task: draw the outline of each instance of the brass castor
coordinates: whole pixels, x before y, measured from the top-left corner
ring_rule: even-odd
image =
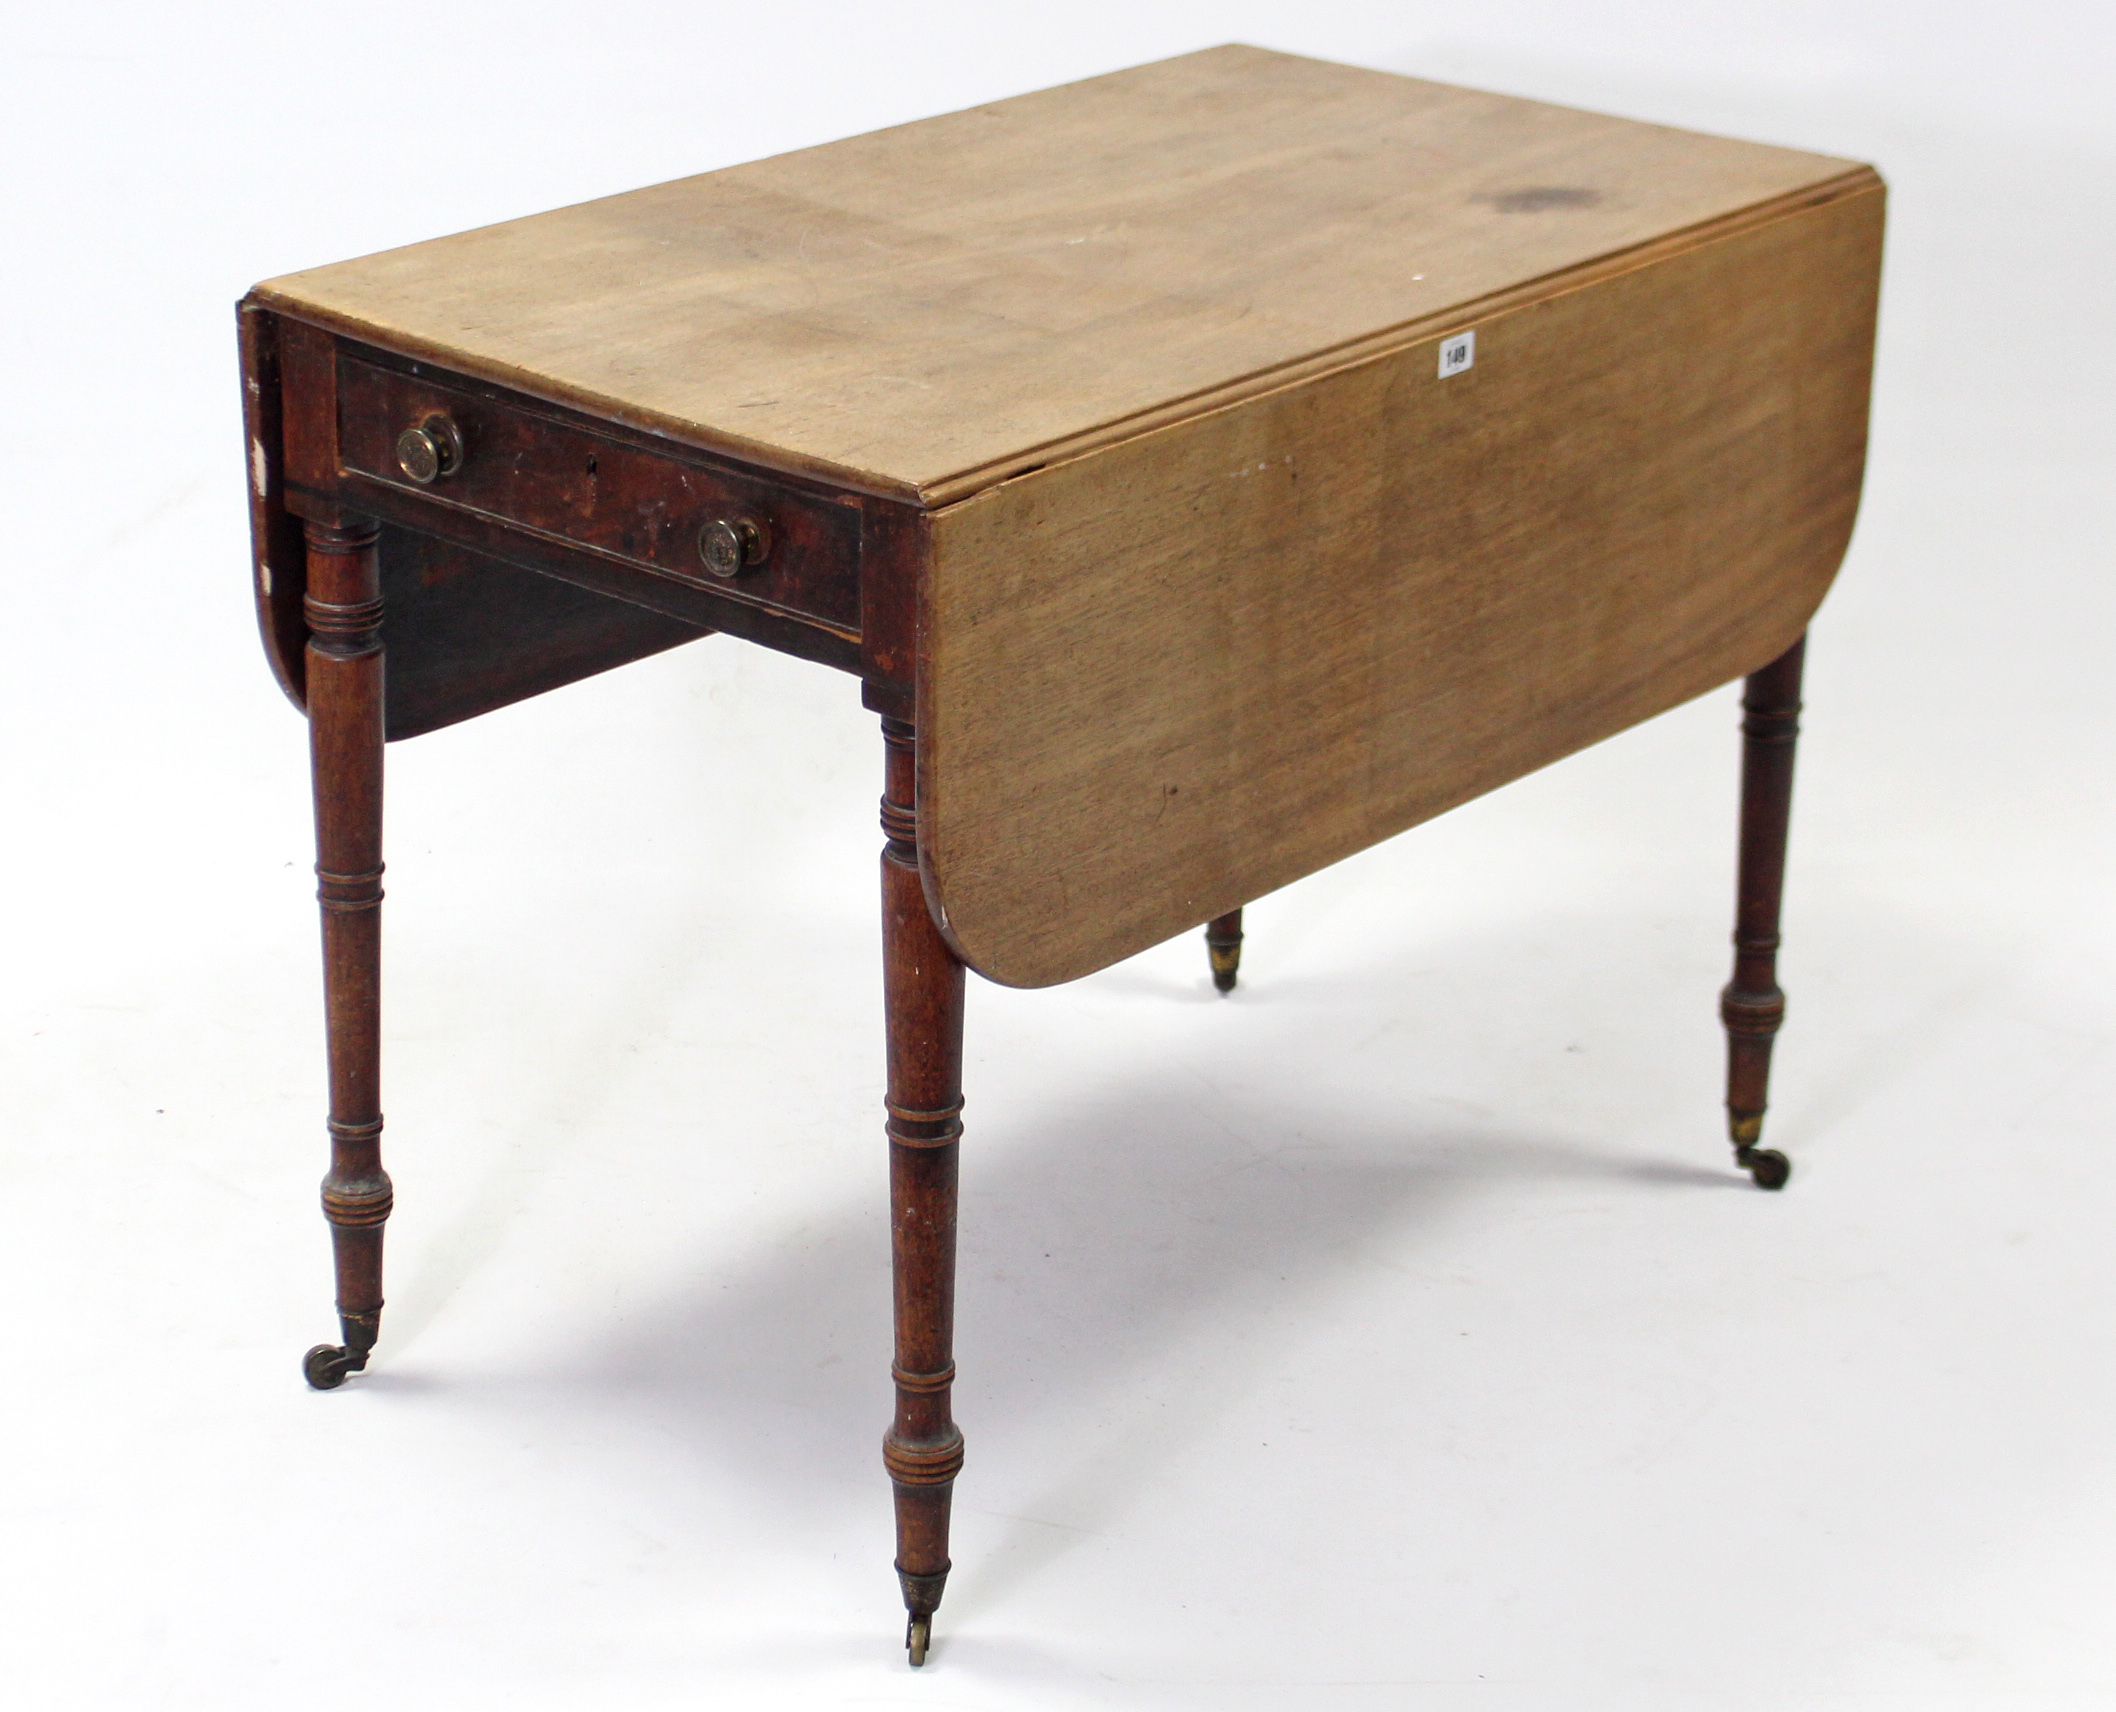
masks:
[[[343,1383],[349,1372],[357,1370],[349,1351],[342,1346],[318,1345],[308,1350],[302,1361],[303,1376],[312,1388],[323,1390],[336,1388]]]
[[[1243,938],[1242,911],[1238,909],[1208,922],[1205,936],[1207,944],[1213,984],[1217,992],[1224,995],[1232,992],[1237,984]]]
[[[1757,1186],[1769,1190],[1779,1190],[1785,1186],[1791,1174],[1791,1164],[1786,1155],[1776,1149],[1744,1147],[1737,1150],[1737,1163],[1749,1170]]]
[[[912,1615],[907,1622],[906,1646],[910,1665],[914,1667],[922,1667],[926,1661],[930,1640],[931,1615]]]

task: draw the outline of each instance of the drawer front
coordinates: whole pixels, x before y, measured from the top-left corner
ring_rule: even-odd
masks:
[[[492,397],[344,356],[338,372],[338,455],[344,469],[425,501],[562,541],[734,599],[823,624],[849,638],[860,633],[857,509],[680,453],[649,449],[547,413],[530,400]],[[735,560],[726,548],[737,538],[749,548],[736,575],[714,575],[701,542],[717,544],[723,568]],[[441,457],[400,461],[399,436],[421,428]]]

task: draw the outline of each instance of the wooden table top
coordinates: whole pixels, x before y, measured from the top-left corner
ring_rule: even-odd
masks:
[[[1844,160],[1691,133],[1247,47],[1226,46],[936,118],[283,277],[258,288],[260,303],[466,373],[763,464],[934,507],[965,498],[1022,469],[1121,441],[1502,307],[1527,287],[1870,172]]]
[[[920,861],[930,908],[958,957],[996,981],[1041,986],[1087,974],[1767,663],[1799,637],[1839,567],[1860,499],[1886,188],[1870,167],[1234,45],[267,282],[250,306],[308,324],[279,337],[301,452],[288,479],[321,504],[368,502],[409,530],[486,529],[469,544],[663,612],[705,493],[770,514],[773,561],[700,620],[861,671],[875,706],[916,718]],[[484,414],[482,451],[431,492],[393,475],[392,437],[443,405]],[[472,626],[479,647],[534,653],[538,620],[515,613]],[[476,403],[480,382],[588,414],[541,422],[515,402]]]

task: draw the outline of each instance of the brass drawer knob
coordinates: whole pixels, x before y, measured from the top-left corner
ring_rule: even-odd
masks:
[[[701,529],[698,539],[698,550],[706,568],[712,575],[723,578],[734,578],[762,563],[770,548],[768,527],[755,519],[713,519]]]
[[[399,466],[411,480],[427,486],[461,466],[463,453],[462,439],[454,423],[446,415],[434,414],[426,417],[419,426],[405,430],[396,440],[395,449]]]

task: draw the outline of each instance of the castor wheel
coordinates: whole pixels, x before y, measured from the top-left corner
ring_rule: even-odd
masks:
[[[303,1376],[312,1388],[325,1390],[339,1387],[353,1368],[348,1350],[341,1346],[317,1345],[307,1351],[302,1363]]]
[[[912,1667],[922,1667],[926,1661],[930,1639],[931,1615],[913,1615],[908,1619],[906,1640],[909,1662]]]
[[[1243,941],[1242,911],[1238,909],[1208,922],[1205,936],[1207,945],[1213,985],[1218,994],[1227,995],[1236,988]]]
[[[1737,1155],[1738,1163],[1748,1169],[1757,1185],[1768,1190],[1779,1190],[1785,1186],[1791,1174],[1791,1164],[1787,1156],[1778,1150],[1765,1148],[1743,1148]]]

